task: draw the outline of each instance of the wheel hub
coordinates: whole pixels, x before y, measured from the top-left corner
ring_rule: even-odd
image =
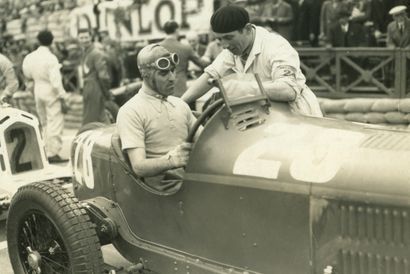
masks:
[[[27,248],[28,252],[28,258],[27,256],[28,263],[31,269],[35,270],[37,274],[38,273],[41,273],[40,270],[41,256],[39,252],[31,250],[31,248],[29,247]]]

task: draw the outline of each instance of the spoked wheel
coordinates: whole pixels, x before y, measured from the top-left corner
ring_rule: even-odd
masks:
[[[70,268],[68,253],[67,249],[59,233],[52,223],[42,212],[36,211],[28,211],[26,216],[23,217],[20,225],[17,229],[18,233],[17,238],[19,244],[18,249],[19,256],[24,265],[24,268],[28,270],[29,273],[67,273]]]
[[[103,273],[103,262],[100,244],[93,225],[84,209],[73,195],[58,185],[48,182],[29,184],[19,189],[12,200],[7,221],[7,240],[10,260],[15,273],[45,274],[54,273],[58,274],[87,273]]]

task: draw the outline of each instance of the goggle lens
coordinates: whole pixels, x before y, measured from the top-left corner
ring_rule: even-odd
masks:
[[[167,70],[171,68],[171,65],[176,66],[179,62],[179,56],[175,53],[173,53],[166,57],[161,57],[159,58],[154,62],[150,64],[141,65],[141,68],[155,67],[156,69],[163,70]]]
[[[171,62],[173,65],[177,65],[179,62],[179,58],[177,54],[176,53],[172,53],[170,56],[166,57],[162,57],[156,60],[155,65],[156,65],[158,69],[165,70],[170,68],[171,66]]]

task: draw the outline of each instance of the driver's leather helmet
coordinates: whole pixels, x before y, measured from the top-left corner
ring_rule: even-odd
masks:
[[[150,44],[141,49],[137,57],[137,64],[140,71],[144,79],[144,73],[146,76],[146,72],[150,71],[151,69],[144,66],[154,63],[158,58],[170,55],[170,53],[167,49],[162,46],[158,44]]]

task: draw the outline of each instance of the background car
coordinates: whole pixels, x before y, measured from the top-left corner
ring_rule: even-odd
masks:
[[[45,152],[44,143],[40,130],[38,119],[34,115],[4,104],[0,106],[0,210],[1,214],[0,219],[4,219],[7,215],[7,211],[11,198],[18,188],[33,182],[42,181],[53,181],[57,183],[65,184],[67,181],[71,181],[72,173],[72,168],[68,165],[53,165],[48,162]]]
[[[73,142],[71,159],[74,174],[73,185],[74,194],[48,182],[38,182],[21,187],[13,198],[7,225],[7,234],[10,258],[16,273],[95,273],[101,273],[102,261],[100,246],[110,243],[142,273],[234,273],[351,274],[389,273],[402,274],[409,272],[410,248],[410,189],[409,184],[410,136],[407,131],[389,130],[373,126],[325,118],[308,117],[292,113],[286,103],[272,103],[261,91],[260,95],[234,100],[228,99],[225,95],[207,108],[198,119],[195,129],[189,134],[188,141],[192,141],[197,127],[206,121],[205,127],[195,143],[183,178],[170,173],[150,178],[140,178],[133,173],[126,155],[121,150],[121,142],[114,126],[92,127],[78,135]],[[47,226],[47,233],[38,228]]]

